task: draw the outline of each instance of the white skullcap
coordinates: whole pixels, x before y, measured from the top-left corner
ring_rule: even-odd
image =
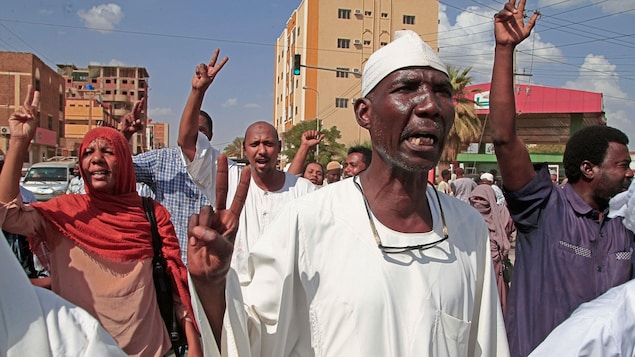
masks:
[[[447,76],[447,70],[445,65],[441,61],[436,52],[428,45],[424,42],[416,32],[409,30],[395,31],[395,37],[393,41],[372,54],[365,65],[362,76],[362,87],[361,96],[364,97],[383,79],[396,70],[408,67],[420,66],[423,67],[430,67],[446,74]]]
[[[494,176],[490,173],[483,173],[480,177],[481,180],[486,180],[490,182],[494,182]]]

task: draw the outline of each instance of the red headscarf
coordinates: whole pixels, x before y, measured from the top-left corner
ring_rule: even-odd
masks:
[[[151,229],[144,210],[141,197],[136,193],[136,179],[128,142],[123,135],[114,129],[106,127],[98,127],[88,132],[81,144],[79,154],[80,160],[87,146],[96,139],[103,138],[111,142],[118,167],[114,194],[93,191],[90,185],[86,185],[86,195],[70,194],[57,197],[46,202],[30,204],[35,208],[64,235],[72,240],[83,249],[98,256],[115,261],[143,260],[153,256]],[[154,206],[159,234],[162,238],[162,252],[167,262],[167,269],[172,278],[182,302],[190,314],[194,317],[187,282],[187,270],[180,257],[180,250],[178,240],[168,212],[161,204],[155,201]],[[81,176],[86,178],[86,173],[80,163]],[[43,249],[33,249],[38,252]]]

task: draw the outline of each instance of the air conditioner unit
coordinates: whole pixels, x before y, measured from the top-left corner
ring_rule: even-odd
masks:
[[[355,15],[362,15],[362,10],[360,9],[355,9],[354,12]]]
[[[352,71],[354,73],[360,73],[360,69],[358,68],[353,68]]]
[[[8,126],[0,126],[0,134],[5,135],[9,135],[10,133],[10,127]]]
[[[353,41],[354,45],[360,45],[362,44],[361,40],[357,39],[356,39]]]

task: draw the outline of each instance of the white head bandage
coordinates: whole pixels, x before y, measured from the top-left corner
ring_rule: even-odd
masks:
[[[424,42],[416,32],[409,30],[403,30],[401,31],[396,31],[394,40],[392,42],[373,53],[368,60],[364,68],[362,76],[362,87],[361,96],[364,97],[383,79],[394,71],[402,68],[419,66],[424,67],[430,67],[446,74],[447,76],[447,70],[445,66],[432,48]]]

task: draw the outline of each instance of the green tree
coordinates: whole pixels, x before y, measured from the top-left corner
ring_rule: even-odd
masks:
[[[315,159],[315,148],[310,149],[305,162],[316,161],[325,167],[328,162],[334,160],[341,161],[346,155],[346,150],[345,145],[336,141],[341,137],[339,130],[334,126],[327,130],[323,129],[320,132],[326,136],[319,145],[319,157]],[[285,146],[281,154],[288,156],[290,162],[294,157],[301,142],[301,137],[303,133],[309,130],[315,130],[316,126],[316,121],[304,121],[297,124],[290,130],[282,134],[284,140]]]
[[[458,67],[448,65],[447,68],[450,80],[454,91],[455,113],[455,117],[454,124],[449,133],[441,159],[441,161],[450,162],[456,159],[457,154],[467,149],[468,145],[479,140],[482,132],[482,124],[477,115],[475,109],[474,102],[468,95],[483,91],[479,89],[474,89],[466,90],[466,87],[470,85],[473,79],[469,74],[472,68],[468,67],[462,70]]]
[[[243,147],[244,137],[236,137],[232,142],[224,148],[224,153],[227,157],[232,158],[239,159],[243,159],[244,157]]]

